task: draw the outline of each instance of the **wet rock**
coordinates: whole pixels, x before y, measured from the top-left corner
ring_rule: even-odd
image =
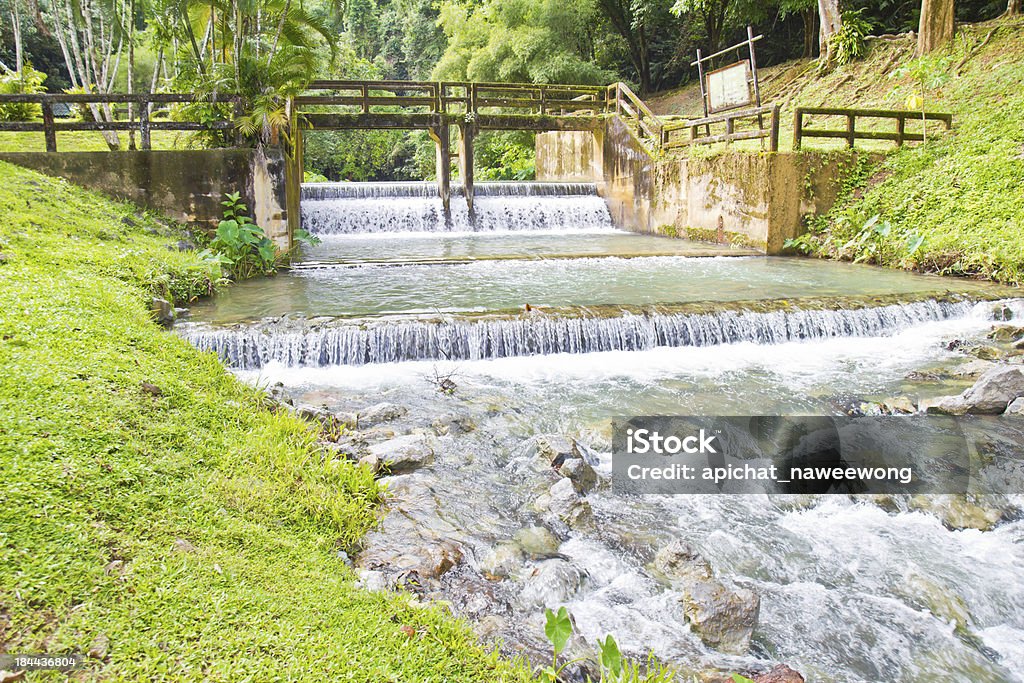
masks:
[[[375,427],[370,429],[357,432],[353,434],[353,437],[363,444],[370,445],[379,443],[396,438],[396,432],[392,429],[381,427]]]
[[[270,398],[279,404],[283,405],[294,406],[294,400],[287,392],[283,383],[279,382],[268,389],[267,393]]]
[[[994,362],[977,359],[973,359],[950,370],[950,376],[955,378],[976,379],[997,365]]]
[[[409,434],[378,443],[369,447],[369,455],[376,458],[382,467],[386,468],[393,473],[408,472],[431,464],[438,449],[437,439],[423,434]]]
[[[975,384],[960,395],[922,401],[923,412],[954,415],[975,414],[1001,414],[1013,400],[1024,395],[1024,372],[1018,367],[999,365],[984,373]]]
[[[924,608],[940,619],[948,623],[952,623],[958,631],[962,632],[966,630],[970,619],[969,611],[965,601],[950,586],[943,586],[915,571],[904,577],[904,581],[898,585],[898,589],[912,604]]]
[[[758,619],[760,604],[759,596],[752,591],[741,587],[731,588],[715,579],[705,582],[695,583],[684,588],[681,600],[688,622],[705,644],[725,653],[743,655],[749,650],[751,638]]]
[[[1004,412],[1004,415],[1024,416],[1024,397],[1020,397],[1015,399],[1009,404]]]
[[[438,436],[465,434],[476,430],[477,426],[475,422],[470,417],[464,416],[443,416],[435,419],[430,426]]]
[[[360,456],[357,461],[358,465],[366,466],[369,470],[375,474],[381,473],[383,469],[381,461],[379,457],[371,453],[369,453]]]
[[[988,338],[999,342],[1012,343],[1024,339],[1024,327],[1012,325],[1000,325],[995,327],[987,334]]]
[[[296,414],[301,418],[318,426],[321,432],[330,437],[336,438],[345,430],[355,428],[356,424],[351,415],[333,413],[325,407],[318,407],[303,405],[296,408]]]
[[[962,494],[926,495],[911,496],[909,503],[910,509],[928,513],[937,516],[947,528],[956,530],[969,529],[988,531],[995,527],[1003,518],[1002,510],[982,505],[975,498]]]
[[[590,505],[577,494],[572,483],[569,479],[562,479],[552,485],[547,494],[538,499],[537,507],[542,511],[546,510],[571,528],[579,529],[588,528],[593,525],[593,513]]]
[[[518,599],[523,609],[541,610],[546,607],[553,607],[568,601],[582,586],[584,575],[579,569],[564,559],[551,559],[540,562],[527,578]]]
[[[585,494],[594,488],[597,483],[597,475],[594,469],[582,459],[572,458],[564,461],[562,465],[558,469],[559,474],[571,481],[573,486],[577,493]]]
[[[472,623],[472,628],[477,637],[484,641],[490,641],[500,638],[506,627],[506,622],[504,618],[498,615],[487,615]]]
[[[173,324],[175,319],[175,310],[171,303],[164,299],[157,297],[153,297],[150,306],[150,312],[156,322],[164,326],[169,326]]]
[[[407,408],[392,403],[382,402],[365,408],[357,413],[357,422],[359,427],[366,427],[371,426],[385,422],[390,422],[405,416],[408,412]]]
[[[886,413],[891,415],[908,414],[917,413],[917,408],[913,401],[908,396],[899,396],[885,399],[881,404]]]
[[[546,557],[556,554],[561,543],[557,536],[547,529],[540,526],[532,526],[521,529],[515,533],[514,540],[525,554],[535,557]]]
[[[657,553],[651,566],[655,572],[670,580],[680,580],[689,582],[709,581],[713,576],[711,565],[690,545],[680,540],[675,540]]]
[[[501,544],[490,550],[480,562],[481,573],[489,580],[495,581],[508,578],[524,564],[525,556],[521,548],[514,543],[501,543]]]
[[[356,586],[368,591],[381,591],[385,590],[390,586],[384,573],[380,571],[363,569],[356,570],[358,579]]]
[[[583,458],[575,440],[559,435],[541,435],[536,438],[537,454],[557,470],[567,459],[578,459]]]
[[[965,353],[978,359],[992,361],[1001,359],[1005,355],[1003,351],[996,347],[988,345],[976,344],[963,349]]]
[[[768,672],[755,676],[752,680],[756,683],[805,683],[805,678],[798,672],[784,664],[779,664],[774,667]]]

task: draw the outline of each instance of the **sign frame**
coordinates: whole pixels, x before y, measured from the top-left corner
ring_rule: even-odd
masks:
[[[754,105],[755,97],[753,86],[753,71],[749,60],[742,60],[705,74],[705,91],[707,93],[708,113],[713,114]],[[726,75],[741,69],[743,82],[742,86],[743,92],[742,102],[737,98],[730,98],[730,82]],[[716,102],[716,95],[721,89],[723,102]],[[717,81],[722,84],[722,88],[718,88],[713,84]]]

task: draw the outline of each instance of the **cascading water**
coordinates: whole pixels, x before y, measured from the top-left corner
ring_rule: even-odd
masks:
[[[798,340],[893,334],[912,325],[967,315],[974,305],[967,302],[922,301],[909,304],[844,310],[806,310],[769,312],[729,311],[698,315],[677,314],[623,315],[609,318],[548,316],[540,313],[507,320],[412,321],[392,320],[307,326],[297,321],[219,329],[200,324],[183,326],[182,333],[196,347],[213,352],[234,368],[255,369],[273,361],[294,366],[354,365],[421,360],[473,360],[553,354],[648,350],[660,347],[708,346],[742,342],[777,344]]]
[[[453,189],[450,214],[446,218],[436,183],[401,182],[397,183],[305,183],[302,188],[302,224],[305,229],[317,236],[389,233],[531,231],[612,228],[610,215],[594,184],[578,183],[479,183],[474,188],[474,217],[470,217],[467,204],[458,187]]]

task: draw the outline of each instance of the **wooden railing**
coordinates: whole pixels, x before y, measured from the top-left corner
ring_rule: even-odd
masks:
[[[660,149],[662,145],[664,122],[624,83],[619,82],[608,87],[606,92],[607,108],[610,113],[614,113],[630,124],[634,126],[639,137],[652,149]]]
[[[901,146],[908,141],[922,141],[926,140],[925,129],[928,121],[939,121],[944,123],[946,131],[952,128],[952,115],[947,113],[920,112],[905,110],[888,110],[797,107],[794,116],[794,136],[793,145],[795,150],[800,150],[804,138],[826,138],[846,140],[848,147],[852,149],[857,139],[894,141]],[[845,119],[846,124],[844,129],[812,129],[807,127],[805,117],[811,116],[841,117]],[[894,131],[864,130],[857,130],[857,119],[882,119],[895,120],[898,128]],[[922,121],[922,132],[910,132],[906,130],[908,121]]]
[[[396,111],[450,114],[490,114],[494,113],[545,116],[552,115],[559,116],[589,112],[596,115],[605,113],[604,87],[598,86],[449,82],[360,81],[332,81],[322,80],[311,83],[307,91],[311,93],[328,91],[332,94],[305,94],[295,98],[295,104],[301,107],[318,106],[346,109],[343,113],[392,113]]]
[[[661,148],[669,150],[695,145],[704,145],[722,142],[727,144],[734,141],[757,139],[768,139],[770,152],[779,151],[780,109],[778,105],[733,111],[705,118],[676,122],[666,122],[662,127]],[[738,124],[756,121],[756,128],[740,130]],[[724,132],[712,133],[712,126],[724,125]]]
[[[238,117],[240,100],[237,96],[227,95],[205,100],[214,104],[229,104],[233,106],[233,118],[201,122],[189,121],[153,120],[153,106],[180,103],[190,103],[198,101],[194,95],[181,94],[18,94],[0,96],[0,104],[13,103],[31,103],[41,105],[42,121],[10,121],[0,122],[0,131],[31,132],[44,132],[47,153],[57,151],[56,133],[74,131],[128,131],[135,130],[139,132],[141,149],[147,150],[152,148],[151,131],[172,131],[229,130],[234,128],[234,117]],[[103,120],[77,120],[59,121],[54,114],[54,107],[59,104],[86,106],[94,105],[116,115],[124,114],[117,105],[131,105],[131,116],[125,119]]]

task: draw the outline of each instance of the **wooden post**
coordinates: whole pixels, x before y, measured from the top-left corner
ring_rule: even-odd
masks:
[[[800,150],[802,142],[803,111],[798,106],[794,113],[794,134],[793,147],[794,151]]]
[[[360,95],[362,99],[362,110],[364,114],[369,114],[369,109],[368,88],[367,84],[364,83],[360,85]]]
[[[139,116],[140,142],[142,150],[151,150],[150,109],[150,103],[145,99],[141,99],[139,106]]]
[[[546,94],[545,89],[542,85],[539,90],[540,100],[540,115],[542,116],[546,114]]]
[[[701,96],[704,114],[704,118],[706,118],[710,115],[704,74],[702,49],[697,48],[697,62]]]
[[[772,106],[771,121],[770,143],[769,147],[771,152],[778,152],[779,146],[780,120],[780,106],[776,104]]]
[[[52,103],[48,101],[44,101],[41,105],[43,118],[45,143],[47,152],[57,152],[56,135]]]
[[[898,118],[897,145],[902,147],[904,143],[904,138],[906,126],[906,117],[901,114]]]
[[[474,150],[475,125],[470,123],[463,123],[459,125],[460,140],[458,153],[459,157],[459,171],[471,221],[474,214]]]
[[[850,112],[847,116],[847,140],[849,149],[853,149],[855,145],[855,123],[856,115]]]

